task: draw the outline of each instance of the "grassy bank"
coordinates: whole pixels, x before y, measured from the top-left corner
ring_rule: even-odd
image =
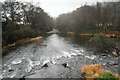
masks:
[[[2,50],[3,56],[5,52],[9,50],[9,48],[18,46],[19,45],[30,42],[41,39],[44,37],[42,36],[38,36],[40,37],[31,38],[27,38],[19,40],[18,40],[12,44],[8,44],[7,46],[3,46],[2,49]]]
[[[87,47],[88,45],[88,48],[95,49],[94,52],[98,54],[99,52],[99,54],[104,53],[113,54],[114,56],[118,56],[118,51],[116,49],[116,45],[117,47],[115,40],[112,39],[116,39],[114,38],[119,39],[119,36],[114,34],[108,34],[102,33],[88,34],[81,34],[73,32],[67,32],[67,34],[71,35],[74,36],[72,35],[77,35],[81,37],[89,37],[90,39],[85,43]]]
[[[93,37],[94,36],[98,34],[96,33],[92,34],[94,33],[89,33],[79,34],[78,32],[78,34],[74,32],[67,32],[67,34],[73,35],[77,34],[75,35],[84,36],[89,36]],[[120,34],[110,33],[105,33],[103,34],[107,37],[114,38],[120,38]]]

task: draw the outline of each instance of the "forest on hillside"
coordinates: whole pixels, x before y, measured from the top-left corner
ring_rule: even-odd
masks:
[[[90,33],[105,32],[106,30],[113,31],[120,31],[120,2],[98,2],[94,5],[85,5],[79,8],[78,8],[74,11],[70,13],[65,14],[61,14],[56,20],[56,27],[60,30],[65,32],[69,31],[69,32],[86,33]]]
[[[2,44],[3,46],[14,43],[15,41],[26,38],[30,38],[42,35],[44,35],[46,32],[51,30],[53,26],[53,18],[48,15],[43,9],[36,5],[31,4],[33,3],[28,2],[24,2],[24,3],[16,1],[13,0],[13,1],[6,0],[3,4],[2,2],[2,12],[1,10],[2,18]]]

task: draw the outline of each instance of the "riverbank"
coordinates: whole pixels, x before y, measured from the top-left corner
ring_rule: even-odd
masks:
[[[115,34],[107,34],[103,33],[89,34],[81,34],[73,32],[68,32],[66,33],[73,36],[77,35],[76,36],[82,37],[80,38],[89,37],[89,39],[86,43],[87,46],[89,46],[88,49],[90,47],[96,49],[95,53],[96,51],[97,53],[101,52],[111,54],[111,52],[114,56],[118,56],[119,50],[120,50],[118,45],[116,44],[119,44],[115,41],[118,41],[120,39],[119,36],[115,36]]]
[[[84,36],[88,36],[92,37],[98,34],[96,33],[95,33],[93,34],[94,33],[89,34],[91,33],[87,34],[88,33],[84,34],[78,34],[80,33],[76,34],[75,32],[67,32],[67,34],[73,35],[77,34],[75,35]],[[120,34],[110,33],[105,32],[104,35],[105,33],[106,37],[113,38],[120,38]]]
[[[44,36],[41,36],[33,38],[28,38],[22,39],[17,41],[12,44],[8,44],[7,46],[3,46],[2,49],[2,50],[3,56],[5,52],[8,51],[9,48],[17,46],[23,44],[37,40],[44,38],[42,37]]]

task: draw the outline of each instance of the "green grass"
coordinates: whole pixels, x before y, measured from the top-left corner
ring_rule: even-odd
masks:
[[[103,74],[98,76],[96,79],[99,80],[117,80],[119,79],[110,72],[107,72],[103,73]]]

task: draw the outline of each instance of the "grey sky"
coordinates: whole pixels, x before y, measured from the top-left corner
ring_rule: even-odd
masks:
[[[38,5],[40,5],[43,10],[44,8],[44,11],[48,13],[50,16],[55,17],[56,17],[61,14],[64,13],[70,12],[74,10],[82,5],[86,4],[84,3],[89,4],[93,4],[98,1],[100,2],[103,1],[110,1],[110,0],[17,0],[18,1],[25,1],[29,2],[27,1],[32,2],[39,2],[40,4]],[[5,0],[0,0],[0,2],[3,2]],[[112,1],[115,1],[115,0],[111,0]],[[116,0],[116,1],[119,1],[117,0]]]

